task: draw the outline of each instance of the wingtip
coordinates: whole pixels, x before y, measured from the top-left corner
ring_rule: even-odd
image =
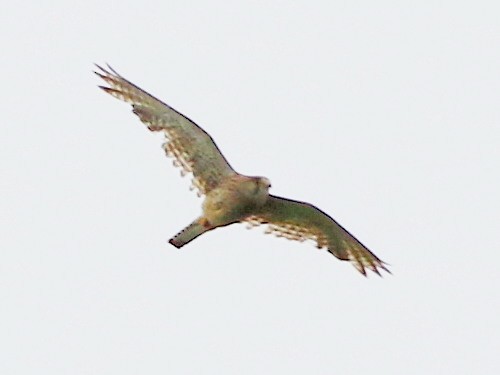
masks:
[[[389,274],[392,275],[392,273],[389,269],[389,268],[387,267],[391,265],[383,261],[380,261],[378,265],[379,267]]]
[[[381,262],[376,265],[375,270],[372,269],[373,272],[377,274],[381,277],[385,276],[384,275],[383,273],[379,271],[379,269],[383,270],[390,275],[392,275],[392,272],[386,267],[386,263],[381,261]]]
[[[372,266],[374,267],[370,267],[371,271],[378,275],[378,276],[382,277],[382,276],[380,272],[376,266]]]
[[[100,65],[96,63],[94,63],[94,66],[103,73],[108,74],[110,73],[104,68]]]
[[[99,85],[98,88],[100,88],[100,89],[114,97],[124,101],[128,101],[127,100],[123,94],[123,93],[115,89],[108,87]]]
[[[106,64],[106,65],[111,72],[115,75],[119,77],[120,77],[122,76],[107,63]]]
[[[383,273],[379,270],[383,270],[392,276],[392,272],[385,266],[389,264],[382,261],[378,261],[368,265],[364,266],[356,263],[353,263],[353,265],[363,276],[368,277],[368,273],[365,271],[368,269],[372,271],[372,272],[380,277],[383,277]]]
[[[106,77],[105,75],[97,71],[93,71],[93,73],[97,75],[99,77],[103,79],[107,78]]]
[[[94,65],[97,69],[101,71],[102,73],[99,73],[94,71],[94,73],[95,73],[102,76],[102,74],[103,72],[106,75],[121,77],[121,75],[107,63],[105,63],[105,65],[107,68],[107,69],[100,65],[96,63],[94,63]]]

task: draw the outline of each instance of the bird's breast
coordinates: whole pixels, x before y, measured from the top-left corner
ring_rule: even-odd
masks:
[[[207,195],[203,205],[203,214],[214,226],[227,225],[227,224],[239,221],[247,216],[252,209],[257,203],[254,195],[248,194],[247,190],[236,184],[232,184],[230,185],[222,186],[211,191]]]

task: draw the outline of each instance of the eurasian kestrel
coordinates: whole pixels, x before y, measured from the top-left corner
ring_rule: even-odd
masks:
[[[365,276],[367,268],[380,275],[379,268],[389,272],[384,263],[359,241],[327,214],[310,204],[279,197],[269,194],[270,182],[266,177],[250,177],[239,174],[231,167],[209,135],[191,120],[122,77],[108,65],[109,71],[97,65],[100,72],[94,72],[107,83],[110,87],[98,86],[109,94],[132,105],[133,111],[151,131],[162,131],[167,139],[163,146],[167,156],[175,157],[174,164],[181,167],[183,174],[193,173],[193,187],[198,189],[198,196],[206,195],[202,207],[202,215],[168,241],[178,249],[205,232],[235,223],[247,222],[250,226],[268,224],[267,233],[272,233],[277,236],[299,241],[313,240],[318,248],[325,248],[338,259],[351,261],[355,268]]]

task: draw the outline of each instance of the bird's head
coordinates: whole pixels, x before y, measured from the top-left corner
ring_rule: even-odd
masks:
[[[254,186],[254,196],[257,204],[259,205],[264,204],[264,203],[267,199],[269,195],[269,189],[271,186],[270,180],[268,178],[264,177],[255,177],[253,178]]]
[[[256,177],[257,181],[257,185],[258,184],[260,189],[262,189],[266,191],[268,191],[271,186],[271,183],[269,179],[265,177]]]
[[[258,177],[242,176],[240,175],[236,181],[238,181],[237,188],[242,197],[246,197],[253,205],[260,205],[264,204],[269,196],[269,189],[271,184],[268,178],[262,177]]]

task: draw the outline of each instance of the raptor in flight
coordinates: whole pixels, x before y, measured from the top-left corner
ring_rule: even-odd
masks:
[[[146,92],[120,75],[110,67],[106,69],[96,65],[99,71],[94,72],[106,82],[108,86],[100,86],[105,92],[132,105],[133,111],[151,131],[163,132],[166,138],[163,148],[168,156],[175,158],[174,164],[182,168],[182,173],[193,173],[193,185],[198,191],[198,195],[205,195],[202,207],[202,215],[168,241],[178,249],[205,232],[235,223],[247,222],[252,226],[268,224],[266,232],[297,241],[313,240],[318,248],[325,248],[338,259],[350,261],[365,276],[367,268],[380,275],[379,269],[389,272],[384,263],[358,240],[328,215],[313,205],[276,196],[269,194],[270,182],[266,177],[251,177],[242,175],[233,170],[212,139],[207,133],[188,118]]]

